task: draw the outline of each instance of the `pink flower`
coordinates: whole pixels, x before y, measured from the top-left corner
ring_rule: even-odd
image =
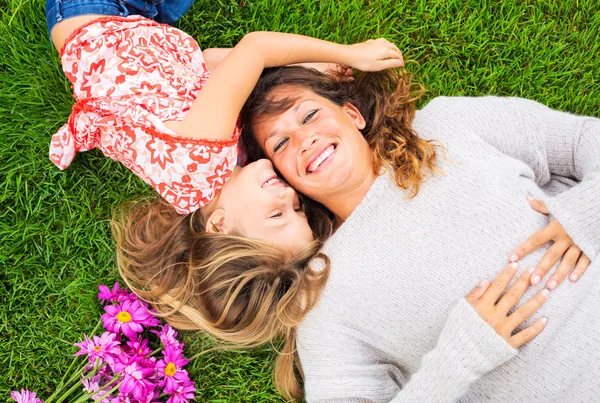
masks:
[[[105,306],[104,309],[107,313],[101,316],[105,328],[109,331],[115,333],[121,332],[128,337],[133,338],[138,333],[143,331],[142,325],[149,326],[157,326],[160,322],[151,315],[146,306],[139,301],[133,301],[127,300],[119,304]]]
[[[20,393],[16,391],[12,391],[11,394],[11,398],[17,403],[44,403],[40,399],[36,397],[36,393],[23,389],[21,389]]]
[[[158,335],[162,344],[166,348],[168,346],[179,347],[181,343],[176,339],[178,333],[169,325],[167,324],[162,327],[160,331],[150,331],[153,333]]]
[[[115,340],[117,335],[113,333],[105,332],[99,337],[94,335],[92,340],[86,334],[84,342],[79,343],[74,344],[81,349],[73,355],[75,356],[87,354],[89,359],[90,363],[94,363],[96,358],[99,358],[104,361],[108,362],[112,362],[116,356],[120,354],[121,350],[119,346],[119,342]]]
[[[154,368],[144,368],[138,365],[139,364],[135,362],[124,368],[123,373],[124,377],[119,389],[120,393],[131,394],[136,400],[141,400],[146,396],[154,392],[156,385],[149,380],[154,372]]]
[[[138,299],[134,294],[130,293],[125,289],[120,289],[120,286],[118,282],[116,282],[111,291],[106,285],[101,285],[97,288],[99,288],[98,299],[102,302],[114,301],[121,302],[128,300],[133,301]]]
[[[97,375],[93,377],[88,379],[81,379],[81,381],[83,385],[84,391],[85,391],[90,394],[97,392],[100,387],[99,383],[102,379],[102,375]]]
[[[189,361],[183,357],[182,349],[168,346],[163,350],[164,358],[156,362],[156,371],[158,372],[158,376],[162,379],[158,386],[164,387],[164,392],[168,394],[175,392],[181,384],[189,383],[189,377],[187,371],[182,369]]]
[[[148,346],[149,341],[146,339],[142,339],[137,335],[136,338],[127,342],[126,344],[127,348],[126,351],[130,354],[142,357],[148,356],[152,352]]]
[[[186,383],[179,386],[177,390],[173,392],[173,393],[167,401],[167,403],[187,403],[195,397],[195,392],[196,390],[194,386],[194,382],[190,381]]]

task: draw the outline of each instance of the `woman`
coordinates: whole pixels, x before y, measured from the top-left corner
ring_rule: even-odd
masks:
[[[600,120],[553,111],[535,102],[513,98],[437,98],[415,114],[413,105],[418,96],[407,80],[387,73],[358,77],[354,83],[338,83],[315,72],[287,68],[268,72],[260,81],[242,113],[246,129],[244,141],[251,156],[266,155],[292,187],[327,208],[337,228],[322,250],[332,260],[328,279],[317,302],[298,327],[296,344],[304,377],[306,397],[309,402],[388,401],[453,401],[478,402],[593,401],[600,390],[598,366],[600,351],[596,338],[600,325],[596,318],[600,305],[599,271],[595,259],[600,247],[600,127]],[[510,332],[497,326],[498,317],[483,316],[477,304],[455,303],[483,278],[490,278],[509,256],[523,267],[539,265],[524,277],[534,285],[524,296],[540,295],[542,276],[564,252],[563,261],[546,284],[553,294],[538,313],[549,318],[547,329],[516,353]],[[554,219],[532,211],[526,199],[527,192],[544,201]],[[579,259],[571,280],[578,280],[588,263],[592,260],[589,273],[576,284],[557,286]],[[515,246],[532,234],[536,234],[515,251]],[[543,244],[551,238],[556,241],[551,248]],[[519,329],[534,323],[535,316]]]

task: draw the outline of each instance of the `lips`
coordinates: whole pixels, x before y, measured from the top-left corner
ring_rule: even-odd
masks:
[[[271,186],[282,183],[278,176],[276,174],[274,175],[273,175],[268,178],[262,183],[261,188],[265,188]]]
[[[306,174],[310,174],[317,170],[323,162],[324,162],[332,155],[336,148],[336,144],[331,144],[320,152],[316,152],[311,158],[308,163],[306,169]]]

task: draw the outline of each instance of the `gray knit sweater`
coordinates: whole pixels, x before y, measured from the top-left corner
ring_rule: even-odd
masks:
[[[297,346],[305,378],[307,402],[581,402],[600,402],[600,265],[597,258],[600,247],[600,120],[554,111],[532,101],[513,98],[441,98],[433,99],[415,118],[414,129],[422,138],[439,140],[448,151],[437,164],[444,172],[426,180],[417,196],[409,201],[387,173],[379,177],[355,211],[326,244],[324,251],[332,260],[331,275],[318,302],[299,327]],[[515,351],[479,317],[463,297],[484,279],[492,280],[508,262],[510,251],[548,224],[549,218],[532,210],[526,200],[527,192],[545,201],[552,214],[593,261],[585,275],[575,284],[567,280],[551,293],[548,301],[526,324],[546,315],[549,324],[537,338]],[[538,249],[520,263],[521,271],[538,263],[548,246]],[[522,302],[546,286],[547,275],[538,287],[531,287]]]

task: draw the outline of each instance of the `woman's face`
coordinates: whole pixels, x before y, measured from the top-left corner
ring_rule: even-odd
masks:
[[[297,193],[277,176],[270,161],[266,159],[262,159],[243,167],[237,167],[221,191],[218,201],[219,207],[209,220],[218,224],[226,232],[236,231],[250,238],[257,239],[282,245],[292,251],[296,251],[312,242],[313,234],[306,217],[300,205]]]
[[[272,94],[273,101],[292,97],[295,101],[289,108],[280,114],[271,115],[266,118],[259,117],[253,125],[253,133],[260,147],[290,185],[305,195],[326,205],[336,202],[336,197],[359,185],[366,173],[372,171],[370,148],[360,132],[365,126],[365,121],[357,109],[351,103],[340,106],[316,94],[310,90],[290,86],[277,88]]]

